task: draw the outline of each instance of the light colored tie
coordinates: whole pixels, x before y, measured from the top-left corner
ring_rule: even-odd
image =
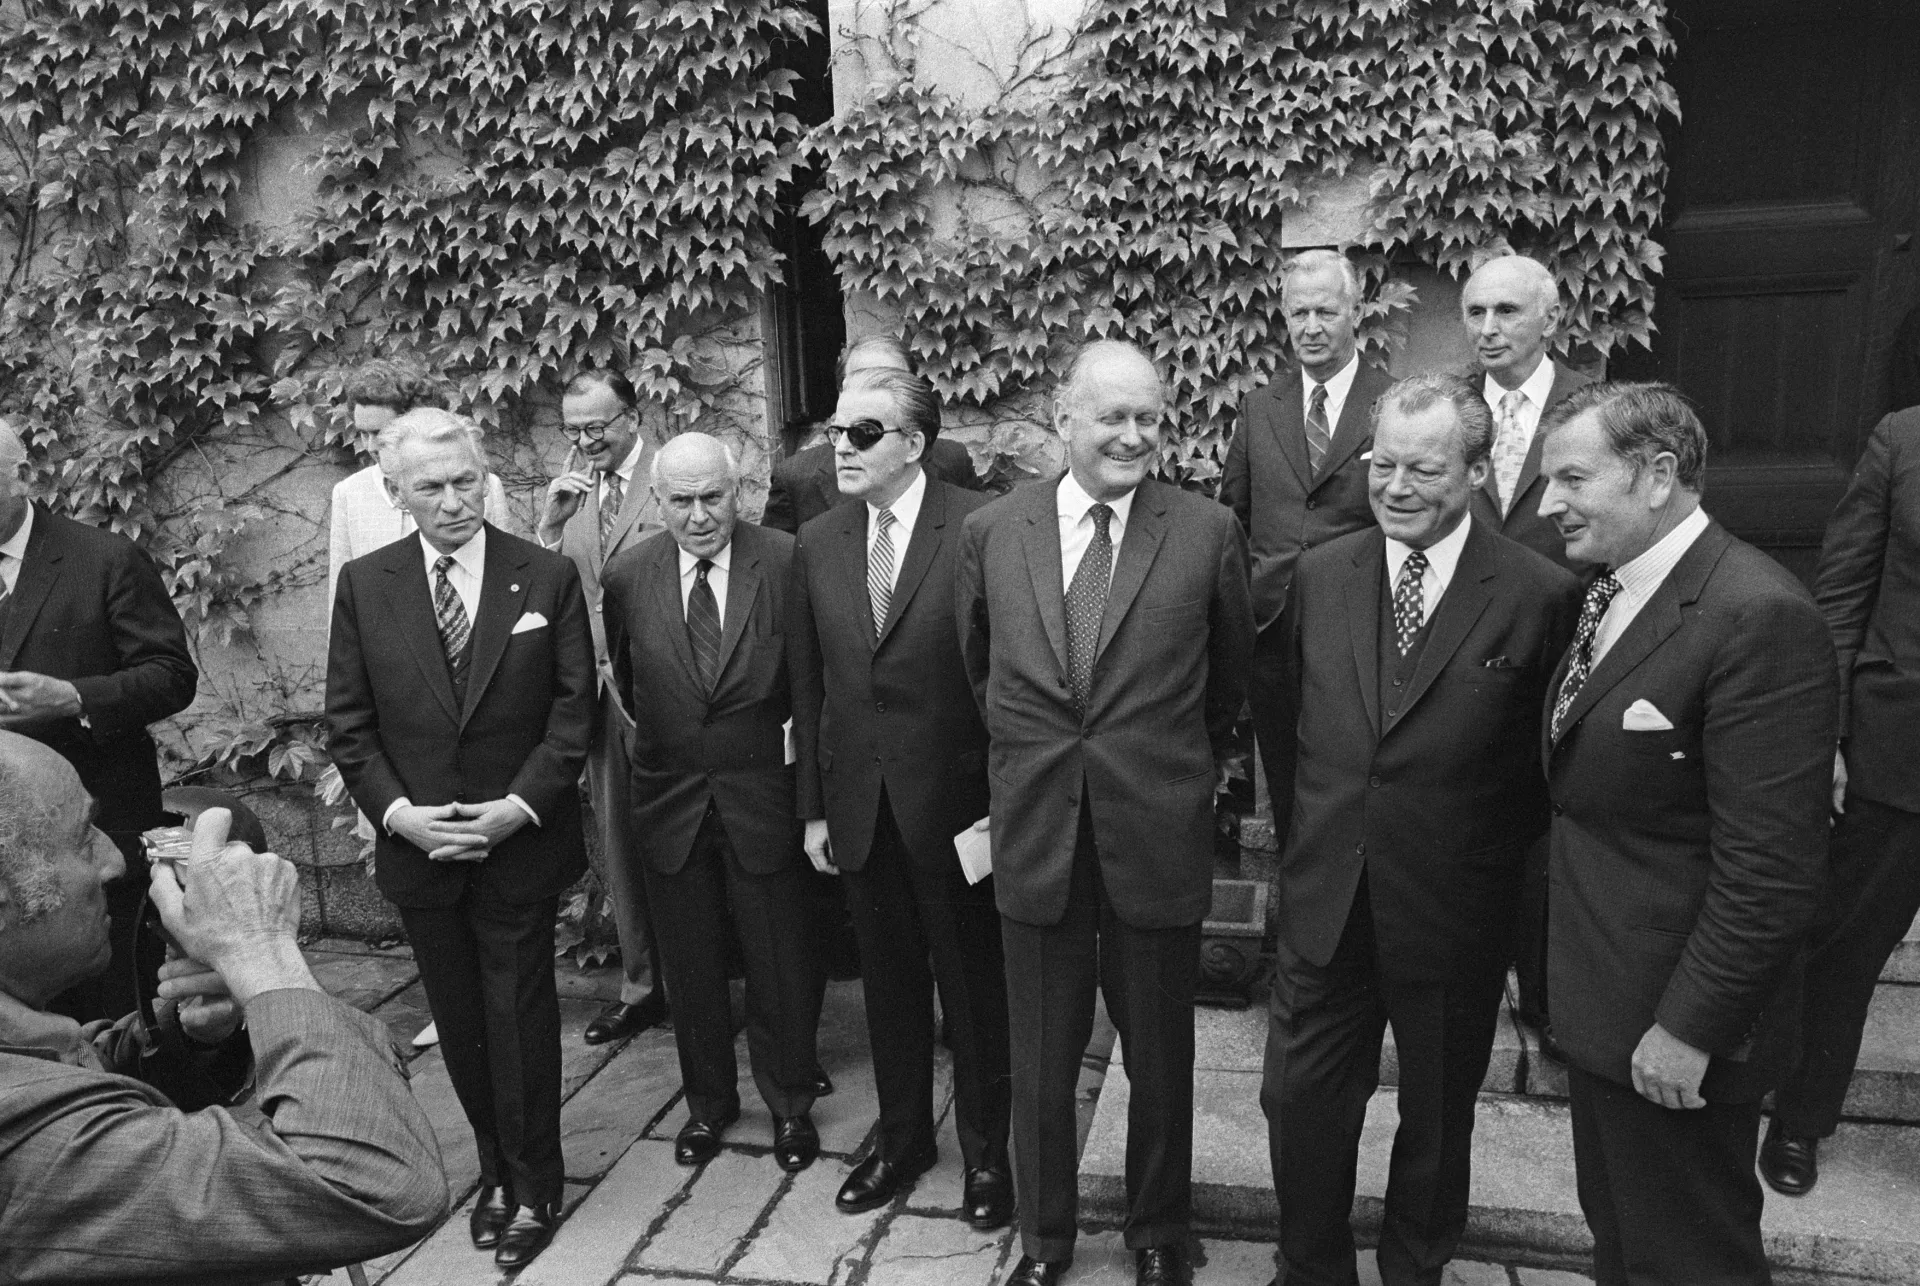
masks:
[[[1503,516],[1510,511],[1516,498],[1514,492],[1528,452],[1529,438],[1523,427],[1520,414],[1527,401],[1526,395],[1517,389],[1504,393],[1499,404],[1495,439],[1492,449],[1492,463],[1495,481]]]
[[[893,574],[895,555],[891,532],[896,520],[889,508],[880,508],[875,515],[876,532],[868,557],[868,587],[872,613],[875,642],[879,641],[888,613],[893,586]]]
[[[437,623],[455,686],[463,684],[469,659],[470,623],[462,600],[450,581],[449,572],[455,561],[453,555],[442,555],[436,559],[433,592]]]
[[[1326,384],[1315,383],[1312,391],[1306,421],[1306,434],[1309,457],[1309,474],[1316,474],[1331,442],[1331,434],[1326,411],[1327,393]]]
[[[607,555],[624,501],[624,484],[617,473],[608,473],[605,478],[605,487],[599,509],[599,531],[602,556]]]

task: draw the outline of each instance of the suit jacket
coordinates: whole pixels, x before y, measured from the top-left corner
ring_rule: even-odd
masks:
[[[1220,500],[1233,510],[1250,542],[1253,603],[1257,626],[1262,631],[1279,620],[1300,554],[1344,534],[1376,525],[1368,499],[1366,457],[1372,438],[1371,408],[1393,382],[1385,371],[1362,361],[1318,471],[1309,471],[1303,405],[1303,378],[1297,367],[1272,385],[1249,394],[1240,406],[1219,489]]]
[[[1105,891],[1122,920],[1141,929],[1197,924],[1210,909],[1216,762],[1229,752],[1231,731],[1244,701],[1254,638],[1244,537],[1228,510],[1152,478],[1139,485],[1119,548],[1094,660],[1091,690],[1084,715],[1075,708],[1069,680],[1057,485],[1026,486],[967,516],[956,591],[963,656],[990,738],[989,765],[996,901],[1003,914],[1027,924],[1052,925],[1065,915],[1083,791],[1087,794]]]
[[[246,1006],[261,1101],[273,1105],[270,1120],[242,1122],[222,1108],[182,1113],[162,1092],[128,1075],[11,1049],[0,1050],[0,1281],[67,1281],[106,1279],[218,1286],[277,1281],[402,1249],[433,1230],[447,1209],[447,1190],[435,1135],[411,1092],[386,1025],[318,992],[288,989],[263,993]]]
[[[594,718],[594,665],[585,602],[571,561],[489,526],[479,606],[472,624],[470,669],[465,701],[457,704],[438,628],[419,534],[412,535],[343,567],[331,626],[326,705],[329,751],[358,807],[376,824],[376,884],[394,904],[412,908],[449,907],[474,881],[503,903],[528,903],[561,893],[586,867],[578,785]],[[489,801],[517,794],[538,815],[478,862],[440,862],[380,825],[390,804],[404,796],[417,805]]]
[[[560,551],[574,561],[588,605],[596,660],[603,682],[610,681],[602,583],[603,570],[616,556],[632,548],[663,527],[658,501],[652,494],[649,481],[652,458],[657,449],[649,443],[638,460],[623,495],[619,512],[604,557],[601,553],[599,487],[592,488],[563,529]]]
[[[328,593],[330,602],[337,586],[339,571],[346,563],[412,534],[417,529],[408,511],[394,505],[385,490],[384,475],[378,464],[371,464],[338,481],[331,492],[328,556],[329,568]],[[510,510],[504,488],[497,474],[488,473],[484,518],[503,529],[508,526]]]
[[[196,696],[197,674],[181,620],[152,561],[127,538],[56,515],[37,503],[20,571],[0,628],[0,669],[35,672],[71,682],[80,694],[86,725],[76,717],[17,729],[66,757],[101,807],[97,825],[110,832],[135,832],[164,823],[155,747],[146,726],[186,708]]]
[[[1905,757],[1920,720],[1920,408],[1885,416],[1875,427],[1848,488],[1829,524],[1813,588],[1837,652],[1841,693],[1841,734],[1845,737],[1850,793],[1910,812],[1920,812],[1920,776]]]
[[[803,524],[841,504],[832,444],[820,443],[803,449],[774,464],[762,525],[795,534]],[[985,489],[973,466],[970,454],[963,443],[937,436],[923,461],[929,478],[974,492]]]
[[[1471,526],[1452,579],[1429,618],[1425,645],[1396,705],[1381,709],[1380,645],[1386,538],[1377,527],[1350,534],[1302,555],[1282,627],[1296,656],[1300,745],[1292,828],[1279,869],[1279,930],[1293,951],[1320,967],[1332,958],[1364,869],[1382,960],[1405,977],[1442,972],[1454,960],[1502,947],[1526,848],[1547,830],[1548,804],[1536,734],[1548,680],[1572,636],[1582,592],[1574,576],[1468,518]]]
[[[1547,481],[1540,476],[1543,436],[1535,431],[1516,484],[1516,500],[1502,518],[1495,480],[1489,470],[1488,480],[1473,499],[1473,516],[1493,529],[1557,563],[1582,575],[1589,570],[1572,564],[1565,554],[1565,544],[1552,521],[1538,512]],[[1591,382],[1590,377],[1553,362],[1554,376],[1542,416],[1577,389]],[[1473,377],[1483,386],[1485,374],[1476,370]]]
[[[737,857],[747,871],[764,875],[801,860],[800,827],[795,815],[793,767],[786,760],[786,724],[792,713],[786,646],[792,537],[741,521],[734,531],[723,616],[719,674],[710,694],[698,677],[680,594],[678,547],[667,532],[656,533],[609,564],[604,581],[614,690],[633,721],[630,752],[634,830],[643,859],[663,873],[678,872],[687,860],[710,799],[716,805]]]
[[[1577,1066],[1629,1085],[1631,1052],[1654,1022],[1712,1057],[1701,1093],[1716,1102],[1756,1100],[1797,1054],[1801,943],[1815,913],[1827,864],[1830,786],[1837,699],[1833,650],[1813,600],[1789,572],[1715,523],[1704,531],[1592,672],[1567,712],[1558,740],[1541,724],[1551,799],[1548,1002],[1556,1036]],[[1626,730],[1624,712],[1640,700],[1649,702],[1673,727],[1657,731]],[[1565,663],[1548,691],[1558,693]]]
[[[868,858],[883,788],[906,847],[921,862],[956,863],[952,837],[989,813],[986,771],[987,737],[960,650],[953,587],[964,518],[989,498],[929,478],[881,633],[875,637],[866,581],[868,506],[861,500],[845,502],[804,525],[793,556],[793,608],[789,623],[801,818],[827,819],[837,866],[859,871]]]

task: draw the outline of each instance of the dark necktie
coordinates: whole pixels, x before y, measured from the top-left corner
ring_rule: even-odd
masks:
[[[713,565],[709,559],[700,559],[696,565],[695,580],[689,596],[687,611],[687,629],[699,677],[706,690],[711,692],[717,679],[721,642],[721,625],[716,598],[709,582],[709,572]]]
[[[879,639],[889,610],[893,583],[893,572],[895,556],[891,532],[896,520],[889,508],[880,508],[875,516],[876,531],[868,557],[868,586],[875,641]]]
[[[601,552],[604,559],[610,547],[614,530],[623,504],[624,490],[623,484],[617,472],[605,475],[604,491],[599,508],[599,531]]]
[[[1114,552],[1110,535],[1111,506],[1097,502],[1087,511],[1096,526],[1093,538],[1081,559],[1065,596],[1068,632],[1068,656],[1071,686],[1076,707],[1084,711],[1089,700],[1094,660],[1110,584]]]
[[[1598,626],[1608,607],[1622,587],[1612,571],[1608,571],[1594,582],[1588,590],[1577,625],[1566,674],[1554,707],[1550,727],[1550,737],[1558,739],[1563,719],[1588,677],[1592,663],[1592,646]]]
[[[463,685],[469,657],[470,623],[461,598],[450,582],[448,571],[455,561],[453,555],[441,555],[435,562],[434,602],[438,626],[452,677],[456,687]]]
[[[1310,474],[1317,473],[1331,441],[1331,434],[1326,412],[1327,392],[1325,384],[1315,384],[1312,391],[1306,421],[1306,434],[1309,458]]]
[[[1393,606],[1397,648],[1402,657],[1407,656],[1423,623],[1423,577],[1428,564],[1427,556],[1422,551],[1412,551],[1404,562],[1396,582],[1393,597]]]

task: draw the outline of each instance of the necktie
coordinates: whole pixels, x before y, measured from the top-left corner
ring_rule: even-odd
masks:
[[[624,486],[617,472],[605,475],[605,487],[599,508],[599,531],[601,552],[604,557],[608,551],[623,503]]]
[[[1553,711],[1550,728],[1550,737],[1558,739],[1564,717],[1589,675],[1592,663],[1592,645],[1599,624],[1612,600],[1621,590],[1621,584],[1612,572],[1608,571],[1590,586],[1581,611],[1570,653],[1569,665]]]
[[[455,561],[453,555],[441,555],[435,562],[434,602],[438,626],[451,673],[456,686],[463,684],[469,657],[470,623],[461,598],[450,582],[448,571]]]
[[[689,596],[687,611],[687,629],[696,664],[696,670],[703,685],[710,693],[717,679],[721,642],[721,626],[717,601],[709,581],[709,572],[713,565],[709,559],[700,559],[696,565],[695,580]]]
[[[896,520],[889,508],[880,508],[875,515],[876,532],[869,552],[867,581],[873,622],[874,638],[878,642],[888,613],[893,585],[894,551],[891,532]]]
[[[1520,411],[1527,401],[1525,394],[1516,389],[1504,394],[1499,403],[1495,438],[1492,449],[1492,466],[1502,514],[1510,511],[1515,499],[1514,491],[1525,461],[1529,444],[1520,419]]]
[[[1402,565],[1392,596],[1397,648],[1403,658],[1410,652],[1415,637],[1423,625],[1423,577],[1428,564],[1427,556],[1422,551],[1412,551]]]
[[[1317,473],[1332,438],[1326,412],[1327,391],[1325,384],[1315,384],[1312,391],[1306,421],[1306,433],[1309,457],[1310,474]]]
[[[1113,551],[1110,534],[1111,506],[1097,502],[1087,510],[1095,525],[1095,533],[1078,566],[1065,596],[1068,632],[1068,657],[1071,685],[1076,707],[1084,712],[1089,699],[1094,658],[1110,585]]]

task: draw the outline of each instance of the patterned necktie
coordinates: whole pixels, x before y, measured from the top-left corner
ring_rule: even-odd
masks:
[[[1590,586],[1581,611],[1570,653],[1568,668],[1552,714],[1549,734],[1554,740],[1559,737],[1563,719],[1589,675],[1592,663],[1592,646],[1598,626],[1608,607],[1622,587],[1613,572],[1607,571]]]
[[[441,555],[435,562],[434,602],[438,626],[455,685],[463,684],[469,657],[470,623],[461,598],[450,582],[448,571],[455,561],[453,555]]]
[[[873,624],[874,638],[878,641],[888,614],[893,586],[893,574],[895,555],[891,533],[896,520],[889,508],[880,508],[875,515],[875,534],[868,556],[867,586],[869,593]]]
[[[1068,632],[1068,658],[1072,691],[1076,707],[1084,712],[1089,699],[1094,659],[1110,585],[1113,555],[1110,527],[1113,510],[1105,503],[1096,503],[1087,510],[1095,525],[1095,533],[1078,566],[1065,596]]]
[[[705,689],[711,693],[717,679],[721,642],[721,625],[716,597],[709,582],[709,573],[713,565],[710,559],[700,559],[697,563],[694,583],[689,596],[687,611],[687,628],[699,678]]]
[[[1318,473],[1321,462],[1330,446],[1331,434],[1326,413],[1327,391],[1325,384],[1315,384],[1312,391],[1306,421],[1306,434],[1309,456],[1310,474]]]
[[[613,533],[623,504],[624,486],[617,472],[605,475],[604,491],[599,508],[599,532],[601,553],[604,558],[612,542]]]
[[[1409,654],[1415,638],[1423,624],[1423,577],[1428,565],[1428,559],[1424,552],[1412,551],[1403,564],[1396,582],[1393,597],[1393,608],[1398,652],[1403,658]]]
[[[1504,394],[1499,403],[1495,438],[1492,448],[1492,466],[1502,514],[1509,512],[1515,500],[1515,489],[1526,458],[1529,443],[1520,419],[1520,411],[1527,401],[1525,394],[1516,389]]]

